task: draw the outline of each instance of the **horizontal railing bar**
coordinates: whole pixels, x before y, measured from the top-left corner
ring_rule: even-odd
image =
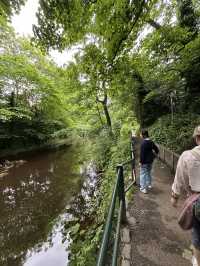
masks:
[[[108,213],[105,227],[102,240],[100,251],[98,259],[97,266],[104,266],[105,264],[104,265],[105,256],[108,244],[109,238],[109,233],[111,229],[112,223],[112,219],[114,212],[115,205],[118,189],[119,175],[120,169],[118,169],[117,176],[117,178],[114,189],[113,190],[111,203],[109,208],[109,212]]]
[[[134,161],[134,159],[131,159],[121,164],[123,166],[124,166]]]
[[[125,193],[127,193],[131,187],[135,184],[135,181],[133,181],[129,184],[131,185],[127,185],[129,186],[125,189]]]
[[[120,202],[118,215],[117,224],[115,238],[114,246],[113,251],[112,266],[117,266],[118,252],[119,243],[120,233],[120,228],[122,215],[122,211],[123,205],[121,200]]]

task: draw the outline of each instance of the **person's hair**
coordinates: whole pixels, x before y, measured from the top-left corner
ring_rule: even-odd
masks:
[[[141,132],[142,137],[145,138],[149,137],[149,134],[147,129],[142,129]]]
[[[200,135],[200,126],[198,126],[194,129],[193,138],[194,138],[198,137],[199,139]]]

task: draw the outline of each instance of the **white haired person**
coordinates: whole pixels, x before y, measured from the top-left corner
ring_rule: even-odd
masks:
[[[200,125],[194,129],[193,137],[197,145],[194,149],[185,151],[182,153],[178,161],[175,178],[173,183],[172,188],[171,202],[174,207],[176,207],[179,196],[184,194],[188,196],[195,193],[200,193]],[[192,240],[194,256],[193,259],[193,265],[197,265],[200,266],[200,219],[193,214],[192,235]]]

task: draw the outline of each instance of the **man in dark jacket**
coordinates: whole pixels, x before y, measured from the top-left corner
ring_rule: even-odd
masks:
[[[144,193],[147,193],[147,189],[151,189],[152,187],[152,179],[151,174],[152,164],[155,157],[159,152],[159,150],[157,146],[155,145],[153,141],[149,139],[149,135],[147,130],[145,129],[144,128],[141,132],[141,135],[143,139],[141,144],[140,153],[140,191]]]

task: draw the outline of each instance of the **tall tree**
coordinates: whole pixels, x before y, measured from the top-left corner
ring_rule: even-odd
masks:
[[[108,103],[112,105],[109,92],[111,83],[110,78],[117,63],[118,57],[123,56],[123,52],[132,49],[137,38],[138,32],[143,26],[146,17],[152,8],[158,1],[153,0],[149,1],[140,1],[136,0],[128,2],[124,0],[112,0],[100,2],[98,1],[85,1],[79,0],[72,2],[62,3],[59,1],[45,1],[41,0],[38,15],[38,26],[34,26],[34,32],[37,40],[41,45],[47,49],[51,47],[62,50],[66,47],[78,43],[83,47],[82,51],[83,57],[88,58],[88,43],[94,43],[93,49],[90,54],[91,61],[84,61],[85,67],[89,72],[90,79],[94,83],[90,83],[91,88],[93,88],[93,93],[96,94],[96,101],[102,105],[106,119],[108,127],[111,128],[111,119],[108,110]],[[97,50],[102,51],[103,58],[102,62],[99,62],[102,56],[95,56],[95,45]],[[134,76],[138,82],[138,76]]]

